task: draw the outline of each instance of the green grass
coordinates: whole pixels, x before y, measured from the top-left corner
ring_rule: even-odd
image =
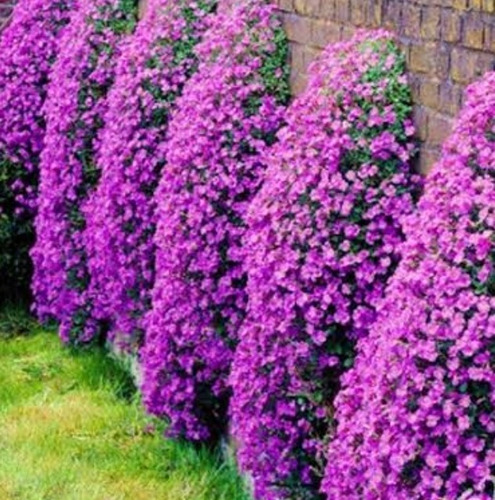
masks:
[[[0,315],[0,500],[249,500],[232,464],[224,464],[216,454],[162,438],[162,425],[145,416],[126,373],[102,352],[74,353],[61,346],[55,334],[42,329],[16,311]]]

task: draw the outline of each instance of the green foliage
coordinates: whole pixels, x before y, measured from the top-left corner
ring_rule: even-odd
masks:
[[[273,41],[276,47],[275,51],[265,55],[263,64],[260,71],[267,90],[270,95],[275,95],[279,104],[287,105],[291,96],[291,92],[289,83],[290,79],[290,65],[288,64],[289,56],[289,45],[286,33],[282,27],[275,29]]]
[[[274,30],[273,42],[276,50],[263,54],[263,62],[259,71],[266,90],[269,94],[275,96],[277,103],[283,105],[287,105],[291,96],[291,92],[289,83],[290,79],[290,66],[287,62],[289,57],[289,46],[287,37],[285,32],[281,27]],[[261,103],[261,95],[253,94],[245,101],[244,106],[246,116],[253,116],[258,113]],[[266,138],[264,133],[260,132],[260,138],[265,138],[270,145],[276,141],[275,136]]]
[[[114,83],[115,75],[113,71],[108,72],[105,78],[95,77],[99,70],[109,64],[114,58],[118,44],[115,40],[113,44],[106,42],[92,44],[87,67],[78,94],[78,114],[66,136],[74,142],[78,141],[80,145],[75,153],[75,157],[81,164],[83,177],[76,189],[77,198],[67,203],[68,219],[70,223],[69,232],[73,234],[86,230],[86,220],[81,210],[81,204],[97,186],[101,176],[101,172],[95,162],[96,149],[95,138],[104,125],[102,117],[98,114],[94,114],[89,120],[85,122],[85,114],[92,110],[96,102],[103,100]],[[110,3],[102,6],[99,10],[102,18],[97,17],[88,20],[97,35],[110,31],[121,38],[134,32],[137,21],[138,0],[121,0],[116,8]],[[90,279],[87,264],[87,255],[83,249],[79,249],[80,259],[67,272],[67,287],[82,293],[87,289]],[[73,314],[70,332],[71,340],[76,342],[82,334],[90,316],[87,305],[79,307]]]
[[[11,300],[17,300],[28,297],[29,281],[31,274],[31,264],[29,258],[29,251],[34,239],[32,220],[29,213],[25,212],[15,215],[17,206],[15,194],[12,188],[12,183],[17,180],[27,184],[35,182],[31,177],[36,176],[27,172],[23,165],[11,162],[0,151],[0,278],[0,303],[5,302],[7,298]]]

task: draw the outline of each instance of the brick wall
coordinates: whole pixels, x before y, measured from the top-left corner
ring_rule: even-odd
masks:
[[[406,54],[415,102],[415,119],[421,144],[420,170],[426,173],[438,156],[440,146],[451,130],[452,122],[462,104],[463,92],[466,85],[488,70],[495,68],[495,0],[277,0],[284,17],[286,29],[291,43],[292,73],[292,85],[295,92],[300,92],[305,87],[307,66],[328,43],[348,38],[359,27],[384,27],[396,32]]]
[[[495,67],[495,0],[276,0],[283,14],[286,29],[291,43],[292,87],[297,94],[305,87],[307,66],[327,44],[350,37],[357,27],[384,27],[396,32],[405,52],[409,68],[415,103],[415,119],[421,144],[420,170],[426,172],[438,156],[441,144],[450,132],[453,120],[462,104],[463,92],[466,85],[488,70]],[[16,0],[0,0],[0,29],[5,23]],[[141,15],[147,6],[147,0],[140,0]]]

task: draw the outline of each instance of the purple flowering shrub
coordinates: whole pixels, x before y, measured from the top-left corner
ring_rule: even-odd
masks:
[[[344,388],[336,401],[338,425],[335,439],[329,448],[329,462],[323,487],[329,499],[341,498],[361,500],[466,499],[489,500],[494,496],[495,458],[495,169],[495,73],[491,73],[468,89],[466,102],[453,134],[444,147],[443,156],[427,180],[425,192],[415,213],[405,223],[406,242],[403,246],[403,259],[389,287],[377,321],[369,337],[360,342],[356,365],[344,378]]]
[[[186,85],[170,124],[165,168],[156,196],[158,210],[155,242],[157,247],[156,280],[152,297],[152,310],[146,318],[146,335],[142,358],[144,402],[150,412],[170,421],[169,434],[196,442],[213,441],[225,432],[229,397],[228,376],[240,326],[246,310],[246,278],[242,265],[243,254],[241,244],[246,228],[245,216],[249,203],[259,188],[263,171],[260,156],[275,139],[275,134],[281,125],[288,96],[287,42],[274,7],[264,0],[251,0],[224,6],[197,50],[199,70]]]
[[[84,240],[86,221],[84,206],[98,182],[99,170],[95,162],[98,131],[103,127],[103,118],[107,107],[106,96],[115,78],[115,62],[121,40],[134,29],[138,3],[134,0],[95,0],[82,3],[79,10],[73,15],[71,22],[62,39],[59,57],[54,66],[45,107],[47,126],[44,149],[41,156],[40,175],[39,210],[36,220],[36,243],[32,251],[34,266],[33,290],[37,315],[43,320],[53,318],[59,321],[61,338],[66,342],[81,343],[86,341],[87,317],[92,306],[86,296],[89,278]]]
[[[355,341],[367,335],[386,284],[398,261],[397,247],[402,240],[401,218],[413,210],[419,180],[408,163],[414,153],[410,92],[404,72],[404,60],[390,35],[382,31],[357,34],[351,41],[330,46],[311,68],[308,89],[289,108],[286,127],[279,134],[280,141],[273,147],[267,159],[268,168],[263,188],[250,206],[245,247],[249,301],[248,314],[239,334],[240,342],[235,355],[231,378],[234,393],[231,408],[233,434],[239,446],[238,457],[242,469],[252,476],[256,498],[266,500],[294,499],[301,500],[320,498],[319,485],[324,467],[324,440],[332,423],[332,405],[342,372],[353,364]]]
[[[108,322],[109,338],[122,348],[136,350],[142,339],[142,317],[149,308],[150,294],[154,276],[154,245],[152,240],[155,225],[153,196],[165,161],[166,134],[171,111],[186,82],[196,69],[198,63],[193,50],[207,26],[208,15],[215,10],[217,0],[198,2],[190,0],[155,0],[149,4],[145,18],[141,20],[134,34],[124,49],[117,66],[115,84],[108,96],[108,108],[97,156],[97,163],[102,172],[100,184],[86,209],[87,228],[85,236],[89,259],[90,284],[88,293],[92,300],[94,317]]]
[[[42,110],[42,105],[45,99],[49,72],[57,53],[57,41],[63,28],[67,25],[73,4],[73,0],[19,0],[14,9],[12,21],[0,35],[0,275],[2,279],[0,286],[0,298],[27,293],[31,271],[28,251],[33,242],[33,221],[36,203],[39,157],[41,151],[45,127]]]

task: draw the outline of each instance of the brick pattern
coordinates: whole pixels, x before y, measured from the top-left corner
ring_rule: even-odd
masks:
[[[466,86],[485,72],[495,67],[495,0],[276,0],[283,14],[285,25],[291,43],[292,85],[295,94],[305,88],[307,67],[310,63],[327,44],[348,38],[359,28],[369,28],[384,27],[396,32],[405,52],[409,69],[415,104],[414,114],[421,147],[419,170],[426,173],[438,157],[441,144],[450,132],[454,118],[462,105],[463,93]],[[0,31],[8,21],[15,0],[0,0]],[[141,17],[147,6],[148,0],[139,0]]]
[[[396,32],[406,55],[415,103],[414,113],[421,147],[419,169],[425,174],[438,157],[441,144],[451,131],[453,120],[462,105],[463,93],[466,86],[487,71],[495,67],[495,0],[277,0],[284,17],[286,29],[291,43],[292,75],[292,87],[297,94],[306,85],[306,71],[309,64],[327,44],[350,37],[357,28],[370,28],[383,27]]]
[[[0,32],[6,25],[10,17],[13,6],[14,6],[15,0],[0,0]]]

